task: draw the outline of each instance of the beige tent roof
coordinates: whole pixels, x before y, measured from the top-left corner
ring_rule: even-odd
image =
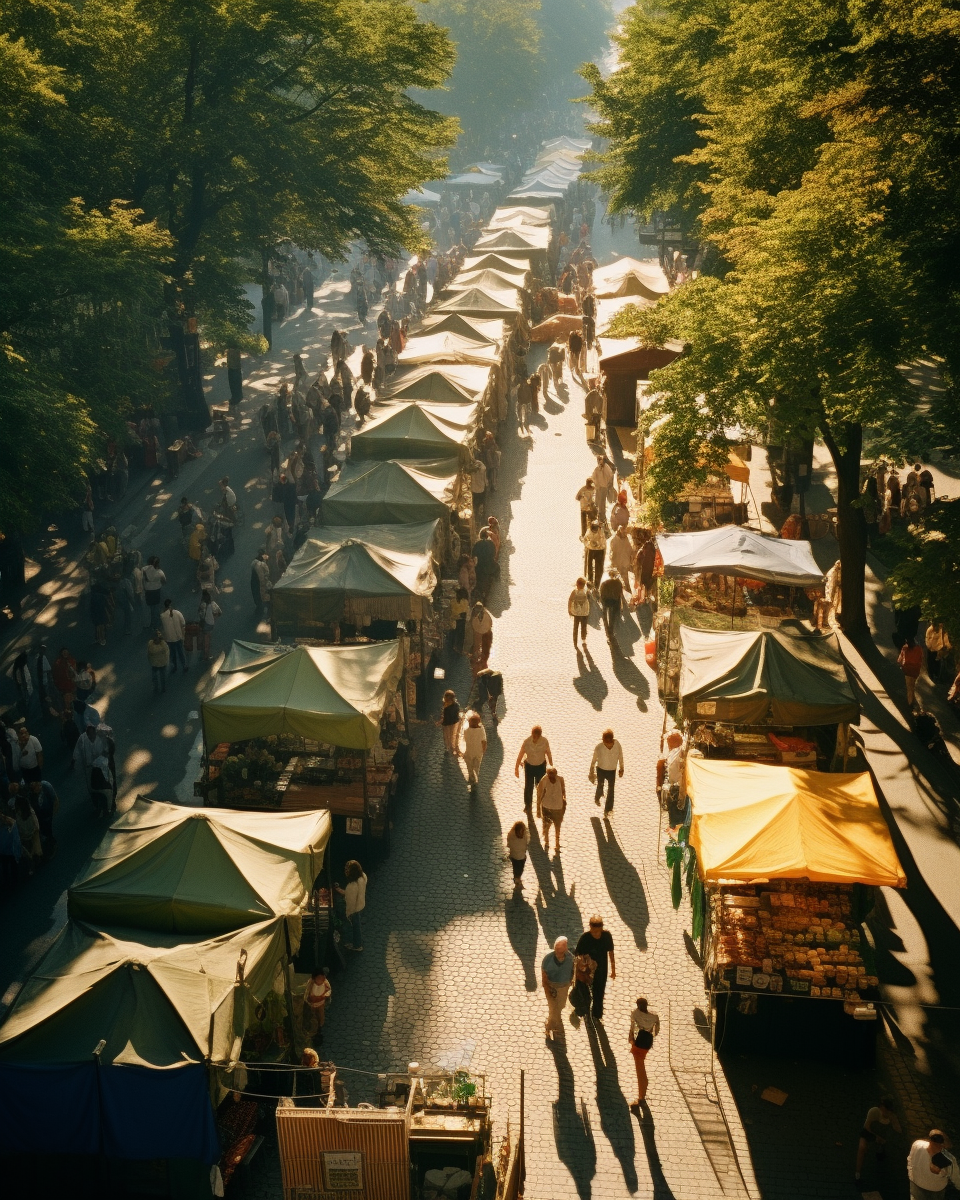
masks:
[[[352,458],[387,460],[404,458],[421,459],[448,457],[455,454],[465,459],[476,429],[478,405],[474,402],[459,405],[396,401],[391,403],[379,402],[373,406],[370,419],[352,437]]]
[[[114,1063],[153,1068],[175,1068],[186,1063],[225,1063],[237,1058],[240,1038],[252,1015],[252,1005],[267,997],[286,952],[283,920],[275,918],[215,937],[187,937],[181,934],[102,928],[80,921],[69,921],[18,994],[11,1012],[0,1029],[0,1059],[57,1064],[90,1061],[96,1047],[105,1042],[97,1057],[103,1065]],[[243,984],[238,984],[238,967],[243,962]]]
[[[461,312],[467,315],[508,320],[515,318],[520,310],[520,300],[517,290],[495,290],[472,287],[465,291],[452,293],[434,306],[435,313]]]
[[[531,261],[527,258],[509,258],[492,251],[487,253],[469,257],[465,260],[460,273],[461,278],[464,273],[487,269],[504,272],[509,275],[520,274],[526,275],[531,272]]]
[[[492,216],[488,225],[489,229],[527,225],[549,227],[550,217],[543,209],[531,206],[507,206],[498,208]]]
[[[489,344],[501,344],[508,335],[504,321],[499,319],[483,319],[466,316],[460,313],[427,313],[412,332],[412,336],[420,336],[430,333],[451,332],[458,333],[472,340]]]
[[[423,365],[401,369],[391,378],[389,391],[383,396],[383,400],[411,399],[439,403],[457,403],[477,401],[490,385],[490,367],[485,366],[428,363]]]
[[[494,230],[480,238],[473,248],[475,255],[491,250],[500,253],[511,251],[525,252],[529,255],[530,251],[543,251],[547,249],[550,239],[550,230],[546,227],[525,226],[521,228],[509,228]]]
[[[398,640],[357,645],[310,647],[278,647],[273,660],[245,671],[219,672],[212,696],[201,705],[206,744],[243,741],[271,734],[286,733],[347,748],[368,749],[379,743],[381,715],[398,687],[403,668],[402,649]]]
[[[669,291],[669,283],[659,263],[650,260],[644,261],[624,257],[609,265],[595,270],[593,274],[593,288],[597,298],[633,295],[655,300]]]
[[[482,268],[469,271],[462,271],[447,284],[446,291],[463,291],[476,287],[486,290],[497,289],[509,290],[524,288],[526,280],[526,272],[507,272],[501,269]]]
[[[501,362],[501,354],[497,345],[480,343],[463,335],[452,332],[441,332],[410,338],[398,358],[401,366],[415,364],[440,363],[493,366]]]

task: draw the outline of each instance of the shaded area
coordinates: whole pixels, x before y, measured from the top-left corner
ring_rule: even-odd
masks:
[[[563,1046],[551,1040],[549,1047],[555,1062],[558,1078],[558,1098],[553,1104],[553,1125],[557,1156],[570,1172],[578,1197],[587,1200],[592,1196],[592,1182],[596,1172],[597,1155],[588,1113],[582,1100],[578,1101],[576,1096],[574,1072]]]

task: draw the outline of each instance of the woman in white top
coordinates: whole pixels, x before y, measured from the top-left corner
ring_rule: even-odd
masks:
[[[629,1042],[635,1063],[638,1087],[638,1098],[630,1107],[637,1107],[644,1102],[648,1085],[645,1063],[646,1055],[660,1029],[659,1017],[656,1013],[649,1010],[646,998],[638,997],[636,1003],[637,1007],[631,1015]]]
[[[344,943],[345,948],[362,952],[362,934],[361,915],[365,906],[365,894],[367,878],[357,860],[349,860],[345,866],[346,888],[336,887],[337,892],[345,898],[345,914],[352,927],[353,943]]]
[[[509,855],[512,864],[515,889],[523,889],[522,875],[525,867],[530,835],[525,822],[521,820],[514,823],[507,835],[506,840]]]
[[[312,1018],[312,1026],[311,1030],[306,1030],[306,1018],[304,1022],[304,1031],[308,1036],[316,1034],[321,1045],[323,1040],[321,1030],[325,1023],[325,1009],[332,996],[332,990],[331,985],[324,969],[319,969],[313,973],[305,990],[303,1016]]]

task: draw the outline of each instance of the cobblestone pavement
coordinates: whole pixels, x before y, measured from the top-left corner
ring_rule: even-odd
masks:
[[[369,889],[364,953],[337,982],[323,1049],[338,1063],[367,1072],[402,1067],[410,1059],[443,1064],[461,1062],[486,1075],[500,1132],[519,1117],[519,1071],[526,1072],[527,1197],[542,1200],[570,1196],[711,1198],[745,1193],[721,1161],[722,1186],[668,1060],[683,1061],[700,1074],[692,1092],[705,1098],[710,1049],[702,1033],[702,974],[684,947],[684,912],[674,913],[658,851],[659,816],[653,786],[662,716],[652,675],[643,663],[643,627],[632,614],[623,619],[612,653],[594,611],[586,655],[575,653],[565,601],[583,563],[575,492],[594,464],[582,430],[582,389],[567,376],[558,396],[551,394],[528,441],[506,426],[501,487],[490,507],[503,526],[502,578],[490,596],[495,622],[493,664],[504,672],[507,714],[497,730],[489,726],[479,797],[471,801],[461,768],[443,749],[440,733],[431,723],[418,729],[418,775],[405,809],[398,815],[390,858],[376,874]],[[545,1041],[538,962],[560,933],[576,939],[593,912],[601,912],[616,942],[618,978],[608,986],[605,1025],[568,1030],[566,1052]],[[521,785],[512,770],[520,743],[535,721],[542,724],[569,790],[561,856],[546,855],[535,831],[522,895],[515,896],[503,846],[506,829],[523,814]],[[628,1106],[637,1089],[628,1040],[629,1013],[641,993],[662,1016],[664,1030],[649,1058],[651,1121],[641,1126]],[[609,724],[625,747],[626,768],[611,821],[603,820],[586,777],[592,749]],[[447,682],[465,702],[471,682],[465,659],[448,670]],[[354,1100],[366,1098],[371,1079],[347,1079]]]

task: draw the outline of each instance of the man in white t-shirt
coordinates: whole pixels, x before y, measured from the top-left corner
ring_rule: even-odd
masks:
[[[603,732],[601,742],[595,747],[588,774],[589,781],[596,783],[595,802],[599,806],[606,786],[606,799],[604,811],[605,817],[612,811],[614,804],[616,778],[624,775],[624,760],[622,748],[610,728]]]
[[[912,1144],[907,1161],[911,1200],[936,1200],[945,1193],[948,1185],[956,1177],[957,1161],[947,1150],[948,1141],[942,1131],[933,1128],[926,1139],[919,1139]]]
[[[176,673],[178,661],[185,673],[188,669],[183,642],[186,622],[183,614],[174,608],[170,599],[165,599],[160,619],[163,637],[167,644],[170,652],[170,674]]]

